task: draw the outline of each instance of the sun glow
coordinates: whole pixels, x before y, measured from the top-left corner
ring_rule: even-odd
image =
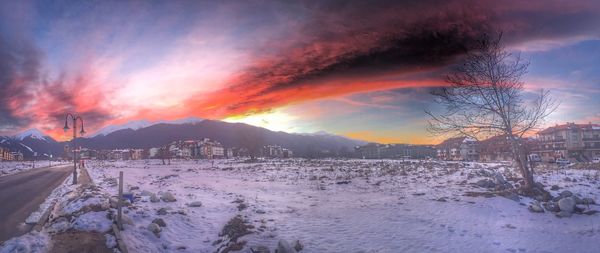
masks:
[[[285,112],[280,108],[265,112],[246,114],[227,117],[224,121],[232,123],[243,123],[259,127],[262,127],[274,131],[298,132],[298,130],[294,123],[297,118]]]

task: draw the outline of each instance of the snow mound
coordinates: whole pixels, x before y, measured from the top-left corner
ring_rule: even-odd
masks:
[[[94,231],[103,233],[107,232],[111,229],[112,221],[107,218],[108,213],[105,211],[101,211],[99,212],[91,212],[85,213],[81,215],[77,218],[73,224],[73,228],[77,230],[84,231]]]
[[[39,233],[35,231],[30,232],[30,233],[17,237],[11,239],[3,243],[0,247],[0,253],[12,253],[16,252],[39,253],[48,252],[52,246],[50,238],[48,234],[44,233]]]

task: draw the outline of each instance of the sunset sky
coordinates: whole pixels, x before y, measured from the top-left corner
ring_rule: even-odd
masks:
[[[548,121],[549,125],[567,122],[600,123],[600,1],[38,1],[1,1],[0,6],[0,135],[10,135],[29,128],[37,128],[57,139],[69,138],[62,132],[65,112],[75,112],[83,115],[88,133],[110,124],[119,124],[138,119],[154,120],[196,117],[246,123],[279,131],[306,133],[322,131],[359,139],[387,143],[436,143],[437,139],[427,133],[425,109],[437,110],[428,91],[444,84],[443,77],[482,33],[504,32],[503,41],[509,50],[519,53],[531,63],[525,82],[527,92],[537,92],[540,88],[550,89],[561,105]]]

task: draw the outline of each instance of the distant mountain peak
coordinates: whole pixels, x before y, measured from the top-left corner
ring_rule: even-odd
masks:
[[[174,120],[161,120],[157,121],[139,120],[131,121],[123,124],[115,125],[109,125],[104,127],[93,134],[89,137],[105,136],[116,131],[127,129],[137,130],[143,128],[162,123],[171,124],[185,124],[196,123],[202,121],[203,119],[195,117],[190,117]]]
[[[33,128],[22,132],[12,137],[15,139],[22,140],[28,137],[34,138],[35,139],[46,140],[46,135],[42,133],[42,132],[35,128]]]

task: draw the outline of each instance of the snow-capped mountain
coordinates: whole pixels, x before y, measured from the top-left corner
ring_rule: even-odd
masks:
[[[12,152],[20,152],[27,159],[47,159],[50,157],[59,155],[63,149],[63,144],[55,141],[52,137],[48,136],[36,129],[30,129],[13,136],[0,136],[0,147],[8,148]]]
[[[20,133],[14,136],[13,137],[13,138],[21,141],[27,137],[30,137],[36,139],[42,140],[46,140],[46,135],[37,129],[33,128]]]
[[[201,122],[203,119],[192,117],[188,117],[190,118],[186,118],[174,120],[165,120],[155,121],[141,120],[131,121],[127,123],[118,125],[109,125],[104,127],[93,134],[89,137],[105,136],[116,131],[126,129],[136,130],[154,125],[161,123],[172,124],[185,124]]]

